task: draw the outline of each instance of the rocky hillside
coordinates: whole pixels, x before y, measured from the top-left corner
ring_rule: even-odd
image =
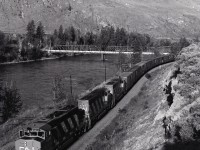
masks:
[[[130,102],[125,109],[119,111],[118,117],[114,119],[110,125],[103,130],[97,138],[96,142],[88,146],[88,150],[97,149],[97,147],[101,147],[101,149],[106,149],[147,150],[200,150],[200,77],[199,79],[200,71],[200,45],[193,44],[183,49],[178,56],[176,62],[170,64],[161,68],[150,74],[150,77],[146,84],[142,89],[141,93]]]
[[[126,0],[118,0],[0,0],[0,30],[8,32],[25,32],[26,26],[29,21],[33,19],[37,22],[41,21],[45,26],[46,31],[51,32],[60,25],[68,26],[73,25],[77,28],[79,28],[83,31],[90,30],[97,31],[101,25],[112,25],[116,27],[124,27],[128,30],[151,34],[157,37],[168,37],[191,36],[195,34],[199,34],[200,24],[200,16],[198,15],[200,10],[200,2],[197,0]]]

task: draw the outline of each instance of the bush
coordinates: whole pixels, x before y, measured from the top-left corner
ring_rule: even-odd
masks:
[[[19,113],[22,107],[22,103],[20,95],[17,88],[12,84],[12,81],[9,86],[7,83],[5,85],[1,85],[0,88],[0,99],[3,103],[3,120],[5,121],[10,118],[17,114],[18,113]]]
[[[27,54],[28,52],[28,57],[30,60],[34,60],[41,59],[43,57],[43,53],[39,48],[35,47],[31,48],[30,50],[28,50]]]

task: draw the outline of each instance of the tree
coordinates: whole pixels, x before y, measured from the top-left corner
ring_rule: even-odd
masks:
[[[65,29],[64,34],[63,32],[63,36],[65,43],[66,45],[66,43],[69,39],[69,33],[68,29]]]
[[[181,37],[179,41],[181,49],[190,45],[190,44],[186,38],[184,37],[182,37],[182,39]]]
[[[5,45],[5,35],[1,30],[0,33],[0,47]]]
[[[120,29],[120,35],[119,33],[120,37],[119,35],[120,43],[120,45],[123,46],[127,46],[127,37],[128,37],[125,29],[123,28]]]
[[[114,36],[115,40],[114,39],[115,43],[114,45],[119,46],[120,46],[120,29],[118,27],[115,32],[115,38]]]
[[[54,46],[58,44],[59,42],[58,33],[57,29],[55,29],[53,34],[50,39],[51,39],[51,46]]]
[[[98,40],[99,42],[97,43],[99,43],[102,50],[105,50],[109,44],[111,39],[111,36],[110,27],[106,26],[108,27],[103,27],[101,30],[101,32]]]
[[[85,44],[88,45],[93,45],[95,41],[95,37],[93,33],[91,32],[87,32],[85,36]]]
[[[41,59],[43,55],[43,51],[40,51],[42,50],[38,47],[34,47],[28,51],[28,57],[30,60],[34,60]]]
[[[77,42],[78,45],[84,45],[85,43],[84,42],[84,38],[81,36],[80,36]]]
[[[32,21],[28,23],[27,28],[27,38],[30,43],[33,43],[34,42],[35,32],[35,25],[34,20],[30,20]]]
[[[185,37],[181,38],[180,38],[179,42],[172,43],[171,46],[171,52],[176,55],[182,50],[182,48],[189,46],[190,44]]]
[[[54,35],[57,39],[58,35],[58,32],[56,28],[54,31],[53,37]]]
[[[73,26],[72,25],[69,29],[69,39],[73,44],[75,42],[76,36],[75,30]]]
[[[44,34],[45,36],[44,28],[41,22],[40,22],[36,30],[36,38],[38,38],[43,44],[44,40]]]
[[[112,25],[109,29],[110,36],[110,40],[109,45],[113,46],[114,44],[115,46],[115,30],[113,26]]]
[[[3,103],[3,120],[5,121],[11,117],[12,117],[20,112],[20,111],[22,107],[22,103],[20,95],[17,88],[14,86],[12,82],[11,82],[9,86],[7,82],[4,86],[2,84],[0,87],[0,99]]]
[[[64,35],[63,31],[63,27],[64,26],[60,25],[58,34],[58,38],[62,41],[63,41],[63,35]]]

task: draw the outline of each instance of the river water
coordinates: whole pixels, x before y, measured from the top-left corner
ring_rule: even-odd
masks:
[[[118,59],[117,55],[106,55],[106,62],[101,61],[100,55],[81,55],[83,56],[67,57],[61,59],[49,60],[19,64],[5,65],[0,66],[0,82],[5,81],[12,81],[16,83],[17,88],[18,88],[25,107],[31,107],[35,105],[41,105],[45,103],[52,102],[53,95],[52,90],[53,84],[53,80],[56,75],[60,75],[64,78],[65,82],[66,93],[70,94],[70,82],[69,77],[71,73],[72,79],[72,89],[74,94],[78,95],[83,92],[92,87],[104,81],[105,77],[105,65],[106,63],[106,77],[107,79],[113,76],[117,73],[118,69],[117,65]]]

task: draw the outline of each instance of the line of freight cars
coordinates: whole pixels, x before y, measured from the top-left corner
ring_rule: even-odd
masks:
[[[70,145],[76,140],[84,133],[86,132],[111,109],[118,103],[121,99],[144,74],[151,69],[159,65],[173,61],[174,61],[174,55],[168,55],[144,62],[141,62],[129,71],[127,72],[122,72],[120,75],[110,79],[106,82],[100,87],[95,89],[78,100],[78,107],[72,106],[66,106],[43,118],[33,123],[32,126],[19,131],[20,138],[15,142],[15,150],[60,150],[64,149]]]

